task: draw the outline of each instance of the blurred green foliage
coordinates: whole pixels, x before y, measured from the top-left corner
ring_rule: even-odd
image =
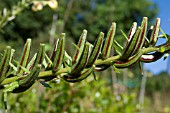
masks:
[[[16,43],[23,41],[22,43],[28,38],[33,38],[40,42],[48,42],[49,38],[49,31],[50,31],[53,18],[53,15],[56,15],[58,17],[54,23],[52,23],[56,25],[56,33],[65,32],[69,38],[73,39],[73,40],[77,41],[83,29],[88,29],[88,41],[93,42],[100,31],[107,32],[107,30],[111,24],[114,20],[118,25],[117,36],[117,40],[121,41],[122,39],[120,33],[120,29],[127,33],[131,25],[135,21],[140,22],[143,16],[147,16],[150,22],[153,20],[157,13],[157,9],[156,5],[152,3],[145,0],[136,1],[128,0],[85,0],[87,1],[80,0],[74,1],[76,0],[64,0],[62,1],[58,1],[60,7],[56,10],[51,10],[49,7],[45,7],[42,11],[34,12],[31,10],[31,6],[22,12],[22,14],[18,15],[14,21],[8,23],[0,34],[0,39],[6,42],[13,41],[14,43],[14,48]],[[12,2],[7,0],[1,1],[0,9],[5,7],[9,8],[16,3],[20,0],[13,0]],[[140,7],[142,3],[143,7]]]
[[[29,90],[25,92],[22,94],[13,95],[9,95],[9,106],[10,112],[25,113],[31,113],[35,112],[40,113],[55,113],[53,112],[62,113],[95,113],[99,112],[104,113],[113,113],[111,112],[120,113],[124,112],[129,113],[131,113],[137,111],[136,104],[137,102],[135,101],[137,97],[135,91],[131,90],[131,92],[126,91],[125,86],[124,86],[120,84],[114,84],[115,89],[114,90],[116,91],[113,91],[112,86],[113,85],[104,79],[100,77],[102,76],[97,74],[98,79],[96,82],[93,77],[93,76],[90,77],[84,81],[79,83],[72,84],[68,83],[63,80],[62,80],[58,83],[50,83],[51,88],[47,88],[45,91],[44,87],[40,84],[37,84]],[[106,77],[106,75],[101,75],[103,76]]]
[[[146,99],[147,99],[145,107],[147,112],[148,111],[149,113],[149,109],[151,112],[151,108],[147,105],[152,105],[152,112],[161,113],[170,113],[170,107],[169,109],[170,102],[169,97],[170,93],[169,88],[170,90],[170,85],[169,81],[170,77],[168,73],[167,72],[163,72],[155,76],[148,77],[148,79],[146,85]]]

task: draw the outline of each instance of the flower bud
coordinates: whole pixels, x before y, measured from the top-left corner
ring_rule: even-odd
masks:
[[[56,9],[58,6],[58,2],[55,0],[51,0],[48,2],[48,6],[52,9]]]
[[[39,11],[43,9],[43,4],[40,2],[37,1],[33,2],[32,10],[35,11]]]

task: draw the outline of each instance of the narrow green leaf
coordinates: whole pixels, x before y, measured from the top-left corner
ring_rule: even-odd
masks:
[[[128,38],[123,30],[120,30],[125,39],[128,41]]]
[[[120,73],[119,69],[117,68],[115,67],[117,66],[112,65],[113,69],[116,73]]]
[[[10,67],[7,74],[6,75],[7,78],[10,74],[12,74],[16,75],[17,70],[17,66],[16,68],[12,63],[13,61],[13,57],[15,50],[13,49],[11,49],[11,55],[9,63],[9,67]]]
[[[0,63],[0,84],[6,77],[6,75],[10,67],[9,63],[10,65],[11,55],[11,47],[9,46],[7,46],[2,59]]]
[[[46,53],[45,54],[45,58],[48,62],[51,66],[53,64],[50,58],[48,57]]]
[[[87,34],[87,30],[83,30],[83,33],[81,35],[78,43],[77,46],[79,49],[76,49],[74,54],[73,57],[73,64],[77,62],[80,58],[82,53],[83,52],[86,41]]]
[[[121,50],[125,49],[115,40],[114,41],[114,45],[115,45],[121,49]]]
[[[149,40],[146,36],[145,39],[148,44],[149,42]]]
[[[168,42],[168,40],[167,33],[166,35],[164,31],[160,26],[160,30],[163,36],[164,37],[165,37]]]
[[[25,45],[20,59],[20,64],[19,62],[17,69],[18,67],[17,72],[17,74],[22,75],[23,75],[24,72],[23,69],[20,68],[23,67],[25,68],[28,62],[29,57],[31,48],[31,39],[27,39],[27,41]]]
[[[77,45],[72,42],[73,46],[78,50],[80,51],[80,49]]]
[[[116,29],[116,24],[117,23],[113,22],[107,34],[107,36],[104,43],[101,54],[102,59],[105,59],[109,57],[110,55],[111,50],[114,40],[115,33]]]
[[[21,65],[20,64],[18,61],[14,60],[14,61],[18,66],[19,67],[20,67],[22,71],[27,73],[30,74],[30,71],[26,68]],[[20,75],[21,75],[21,74],[17,74]],[[22,74],[22,75],[23,75],[24,74]]]
[[[123,48],[115,39],[114,41],[114,45],[113,43],[114,50],[118,55],[122,56],[122,52]]]
[[[40,82],[43,86],[47,88],[51,88],[51,86],[45,82],[41,81]]]

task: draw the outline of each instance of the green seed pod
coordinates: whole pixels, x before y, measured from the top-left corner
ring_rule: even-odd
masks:
[[[116,29],[116,23],[115,22],[113,23],[112,24],[110,28],[108,34],[107,32],[107,36],[104,42],[104,43],[101,54],[102,59],[105,59],[109,57],[110,55],[111,50],[114,40],[115,33]]]
[[[160,28],[160,18],[157,18],[153,29],[151,35],[150,42],[150,46],[155,46],[156,42],[157,42]]]
[[[87,30],[83,30],[83,32],[81,36],[80,37],[79,41],[77,45],[77,46],[80,48],[76,50],[73,57],[73,64],[77,62],[80,58],[82,53],[83,52],[86,41],[87,34]]]
[[[101,32],[99,35],[99,36],[94,45],[89,58],[88,62],[87,67],[91,67],[98,57],[101,51],[101,48],[103,43],[104,33]]]
[[[145,54],[140,57],[140,61],[147,63],[154,62],[161,58],[164,54],[165,53],[158,52],[154,52],[156,53],[146,54]]]
[[[93,71],[95,66],[93,65],[92,67],[83,69],[78,75],[74,75],[76,76],[76,78],[69,75],[67,75],[63,76],[63,79],[68,82],[73,82],[71,83],[79,82],[83,80],[89,76]]]
[[[137,25],[137,24],[138,23],[134,22],[129,32],[128,37],[128,42],[126,43],[129,43],[134,35],[136,31]]]
[[[91,44],[87,43],[86,42],[85,47],[82,54],[80,58],[71,68],[71,75],[75,75],[79,73],[84,69],[82,68],[85,68],[87,64],[89,58],[90,52],[89,47],[90,49],[90,45]]]
[[[19,68],[17,70],[17,74],[22,75],[23,75],[23,69],[22,71],[21,66],[23,67],[27,67],[26,66],[28,62],[29,57],[31,48],[31,39],[27,39],[27,41],[24,47],[20,60],[20,62],[17,68]]]
[[[35,60],[37,56],[37,54],[36,52],[28,64],[27,67],[28,70],[31,70],[34,64]]]
[[[131,55],[132,57],[132,54],[134,51],[139,38],[140,30],[141,32],[141,27],[138,27],[138,28],[136,32],[131,39],[124,50],[123,55],[122,53],[122,58],[120,59],[124,60],[128,59]]]
[[[60,37],[58,42],[56,52],[55,50],[55,54],[54,57],[55,55],[53,63],[53,69],[52,67],[53,72],[55,72],[59,70],[60,69],[63,62],[64,55],[65,49],[64,51],[65,47],[65,35],[63,32]]]
[[[45,44],[40,44],[40,47],[37,53],[36,58],[33,65],[31,65],[33,66],[29,68],[31,69],[35,66],[39,64],[42,64],[45,57]]]
[[[19,87],[15,88],[12,92],[13,93],[20,93],[25,91],[29,89],[34,83],[38,76],[40,72],[41,65],[39,63],[36,67],[35,65],[31,71],[31,73],[26,75],[27,76],[22,79],[18,81]]]
[[[144,52],[140,51],[134,55],[127,60],[123,61],[118,61],[113,64],[116,68],[126,68],[132,65],[137,62],[142,55],[143,53]]]
[[[147,24],[148,18],[147,17],[143,17],[143,19],[141,25],[141,30],[139,38],[134,51],[134,54],[138,52],[144,45],[144,41],[146,36]]]
[[[7,74],[10,67],[9,62],[10,64],[11,54],[11,47],[9,46],[7,46],[1,61],[0,64],[0,83],[6,78],[6,74]]]
[[[30,74],[29,74],[21,80],[19,80],[19,84],[20,86],[24,86],[24,87],[32,85],[37,78],[39,74],[41,66],[40,64],[36,66],[35,65],[31,72]]]

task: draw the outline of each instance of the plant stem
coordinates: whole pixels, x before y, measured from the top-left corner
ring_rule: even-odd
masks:
[[[55,77],[59,75],[61,75],[65,73],[70,73],[70,67],[66,68],[62,68],[55,73],[52,72],[52,70],[44,71],[40,72],[39,77],[38,75],[38,79],[46,77]],[[100,59],[96,60],[94,64],[95,65],[101,65],[105,64],[110,65],[115,62],[119,60],[118,59],[122,56],[118,55],[117,56],[113,56],[104,60]],[[16,77],[6,78],[6,79],[2,81],[1,85],[4,86],[2,85],[8,84],[21,79],[25,77],[23,76],[14,76]],[[152,52],[158,51],[161,49],[158,47],[150,47],[148,48],[144,48],[140,50],[143,54],[149,53]]]

